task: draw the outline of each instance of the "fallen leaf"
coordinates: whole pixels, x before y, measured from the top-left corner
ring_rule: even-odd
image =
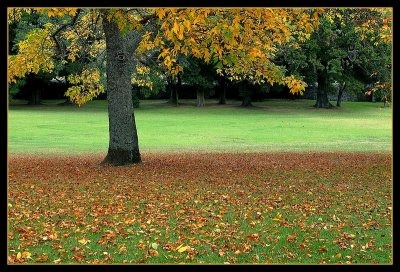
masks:
[[[158,248],[158,244],[157,243],[153,243],[152,242],[151,247],[156,250]]]
[[[190,247],[186,246],[185,246],[178,249],[179,254],[180,253],[184,252]]]
[[[42,254],[41,256],[35,259],[35,261],[40,263],[45,262],[49,259],[49,256],[46,254]]]
[[[154,250],[150,249],[149,251],[149,255],[154,256],[159,256],[159,254],[157,250]]]
[[[83,245],[85,245],[91,241],[89,240],[85,240],[87,239],[83,238],[77,241],[79,242],[79,243]]]

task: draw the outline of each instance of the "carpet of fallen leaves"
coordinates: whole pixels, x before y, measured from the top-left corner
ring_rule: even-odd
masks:
[[[10,155],[9,160],[8,203],[8,263],[15,263],[382,263],[392,263],[392,196],[391,155],[366,153],[212,153],[208,154],[143,154],[143,164],[121,167],[105,167],[100,165],[101,156],[51,157],[20,156]]]

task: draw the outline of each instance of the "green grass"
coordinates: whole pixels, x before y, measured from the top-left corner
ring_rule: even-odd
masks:
[[[314,101],[308,100],[273,100],[254,103],[255,107],[242,109],[237,101],[231,101],[224,107],[210,100],[205,108],[196,108],[192,100],[185,100],[183,105],[176,107],[169,106],[163,101],[142,101],[140,107],[135,112],[141,151],[146,152],[220,151],[259,152],[292,151],[363,151],[386,152],[391,150],[391,136],[392,112],[391,108],[382,108],[382,103],[343,102],[342,108],[329,110],[312,108]],[[9,110],[8,146],[11,154],[64,154],[105,153],[108,145],[108,121],[106,101],[93,101],[82,107],[56,105],[56,101],[46,101],[44,106],[10,105]]]

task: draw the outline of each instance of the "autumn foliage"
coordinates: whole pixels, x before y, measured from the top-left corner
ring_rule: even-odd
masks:
[[[178,60],[179,56],[193,56],[214,64],[219,74],[224,74],[232,80],[248,80],[254,83],[286,84],[293,93],[302,93],[306,85],[298,76],[286,75],[285,69],[272,61],[280,45],[298,46],[299,43],[310,37],[310,33],[317,27],[320,9],[311,10],[303,9],[281,9],[266,8],[262,9],[194,8],[124,9],[110,9],[106,16],[101,16],[99,9],[49,8],[16,8],[9,9],[8,16],[9,22],[18,21],[23,13],[34,13],[44,14],[51,18],[61,18],[60,20],[47,23],[44,29],[33,30],[26,39],[18,44],[18,54],[9,57],[8,82],[15,82],[16,78],[23,78],[26,73],[52,70],[57,59],[64,63],[85,56],[95,63],[105,49],[105,40],[100,28],[102,20],[113,20],[123,33],[138,31],[135,38],[141,40],[138,52],[144,56],[150,51],[158,51],[158,60],[173,77],[184,70]],[[73,85],[66,94],[80,106],[105,90],[96,76],[88,76],[90,71],[98,73],[97,68],[85,68],[79,76],[85,78],[86,86],[70,81]],[[156,21],[157,30],[147,31],[143,34],[138,33],[151,21]],[[96,36],[94,43],[82,43],[87,41]],[[27,48],[24,44],[37,44]]]

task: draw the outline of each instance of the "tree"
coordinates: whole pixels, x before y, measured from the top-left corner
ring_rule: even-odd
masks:
[[[214,81],[215,73],[212,65],[206,63],[200,59],[198,59],[193,57],[189,57],[184,59],[183,67],[184,67],[182,75],[182,80],[186,83],[190,85],[196,90],[197,102],[197,107],[205,107],[205,97],[206,93],[208,93],[212,90]]]
[[[159,58],[175,77],[183,70],[176,60],[178,54],[191,55],[198,58],[219,63],[218,73],[227,75],[232,80],[248,80],[255,83],[264,82],[286,84],[294,93],[303,91],[306,85],[299,77],[285,75],[286,70],[270,61],[277,49],[277,44],[304,40],[307,36],[318,24],[318,10],[294,9],[177,9],[173,8],[161,9],[99,9],[51,8],[19,9],[9,9],[9,21],[19,20],[24,12],[35,12],[56,18],[62,18],[28,33],[25,40],[19,44],[17,55],[9,57],[8,81],[13,82],[18,78],[23,78],[28,72],[50,71],[54,69],[53,57],[63,54],[72,61],[83,52],[88,52],[93,64],[106,49],[106,83],[109,119],[109,146],[107,155],[104,161],[116,165],[136,163],[141,161],[131,95],[131,76],[137,62],[137,56],[155,48],[160,50]],[[75,85],[70,87],[67,93],[76,104],[81,105],[105,90],[101,81],[101,74],[95,65],[86,65],[80,75],[72,75],[69,79]]]
[[[288,70],[295,74],[302,74],[310,86],[317,81],[317,99],[314,106],[318,108],[329,108],[333,106],[328,99],[328,93],[336,90],[332,83],[337,82],[338,90],[337,106],[340,106],[343,92],[349,90],[359,91],[363,81],[369,81],[379,74],[386,82],[390,82],[390,48],[391,34],[390,30],[391,14],[389,9],[369,9],[360,8],[356,9],[328,9],[320,19],[319,28],[298,48],[285,46],[282,50],[278,60],[286,63]]]

